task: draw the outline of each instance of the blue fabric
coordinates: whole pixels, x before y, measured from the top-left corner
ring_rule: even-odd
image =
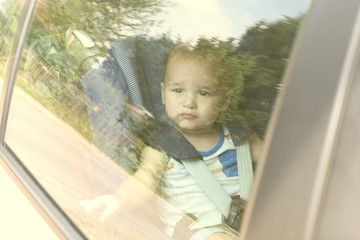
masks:
[[[111,158],[117,162],[126,169],[131,172],[133,170],[129,160],[121,153],[123,148],[132,145],[124,131],[125,126],[119,120],[121,117],[124,103],[128,97],[128,90],[124,75],[118,65],[114,58],[110,55],[101,65],[99,69],[94,69],[82,77],[82,84],[87,108],[88,118],[92,133],[92,141],[96,146],[107,154]]]
[[[169,49],[173,45],[171,41],[166,39],[147,39],[140,37],[129,37],[120,39],[113,43],[109,51],[109,55],[99,68],[93,69],[82,77],[82,85],[84,92],[87,109],[89,123],[92,133],[92,140],[94,144],[111,158],[130,171],[133,170],[126,155],[124,156],[123,152],[124,148],[128,149],[132,147],[132,143],[128,135],[124,130],[129,130],[129,120],[124,112],[124,104],[127,102],[136,107],[141,109],[143,107],[153,114],[157,115],[158,120],[165,110],[161,103],[160,84],[162,80],[165,58]],[[151,97],[149,92],[155,91],[154,96]]]
[[[218,156],[219,161],[223,167],[223,172],[226,177],[231,177],[238,176],[238,171],[236,154],[236,150],[228,150]],[[220,126],[220,135],[219,140],[215,147],[214,148],[207,152],[198,152],[200,153],[202,157],[208,157],[210,156],[220,149],[223,144],[225,139],[223,130]]]
[[[219,150],[219,149],[222,145],[224,142],[224,133],[222,127],[219,127],[220,131],[219,130],[220,137],[219,135],[219,140],[215,147],[209,151],[207,152],[200,152],[199,150],[199,152],[202,157],[206,157],[210,156],[215,153],[215,152]]]
[[[229,177],[233,177],[238,176],[238,171],[236,154],[236,150],[228,150],[220,155],[218,158],[223,167],[223,172],[225,176]]]

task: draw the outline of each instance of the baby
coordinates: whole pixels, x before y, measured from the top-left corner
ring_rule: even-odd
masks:
[[[163,82],[161,83],[162,99],[169,122],[178,131],[193,145],[203,158],[204,162],[230,197],[239,195],[239,183],[236,152],[230,133],[225,123],[220,123],[221,117],[229,108],[234,89],[234,79],[229,79],[230,73],[223,67],[227,65],[224,52],[214,45],[209,45],[192,49],[182,44],[175,47],[169,55]],[[198,229],[193,229],[184,234],[184,230],[178,228],[188,216],[195,220],[216,208],[179,160],[174,159],[147,146],[142,153],[142,164],[133,177],[123,184],[115,195],[109,195],[101,197],[92,202],[91,208],[106,204],[103,218],[116,211],[126,202],[144,201],[144,196],[136,197],[136,193],[126,194],[129,190],[134,191],[134,186],[144,185],[154,191],[159,187],[162,194],[171,204],[160,205],[161,218],[166,225],[165,232],[174,238],[187,239],[233,239],[237,236],[225,228],[221,222],[212,222]],[[250,135],[249,140],[251,150],[252,160],[256,162],[261,145],[260,139],[255,135]]]
[[[227,78],[228,73],[223,74],[227,69],[224,64],[228,64],[217,47],[210,45],[200,48],[191,49],[184,45],[180,45],[170,53],[164,77],[164,81],[161,85],[162,93],[162,100],[165,105],[166,113],[172,125],[191,143],[202,156],[207,166],[230,196],[238,196],[239,186],[236,152],[236,146],[232,143],[231,136],[225,124],[219,124],[219,116],[225,112],[229,107],[234,87],[232,79]],[[163,194],[178,209],[170,208],[162,210],[162,217],[168,225],[166,231],[171,235],[177,235],[177,223],[182,222],[183,211],[195,219],[216,208],[182,164],[174,159],[168,157],[167,169],[163,174],[161,190]],[[212,226],[205,226],[206,228],[199,231],[193,231],[192,239],[206,239],[211,236],[222,236],[222,239],[232,239],[229,232],[221,224],[214,222]],[[260,151],[261,140],[255,135],[251,135],[249,139],[254,162],[258,156],[254,156]]]

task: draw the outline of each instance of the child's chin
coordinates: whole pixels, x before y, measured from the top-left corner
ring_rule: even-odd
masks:
[[[192,131],[196,129],[195,126],[194,126],[191,124],[185,124],[181,123],[183,124],[179,123],[181,124],[175,125],[175,127],[180,130]]]
[[[192,133],[192,132],[194,133],[199,131],[200,130],[198,126],[190,125],[180,125],[178,129],[182,132]]]

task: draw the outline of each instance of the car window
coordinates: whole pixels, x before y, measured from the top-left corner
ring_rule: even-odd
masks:
[[[231,56],[226,65],[241,71],[241,75],[237,75],[233,96],[236,101],[232,106],[241,117],[235,124],[243,123],[261,139],[265,138],[267,126],[276,97],[282,86],[281,81],[297,31],[309,7],[310,1],[278,1],[276,6],[264,1],[209,1],[200,3],[196,1],[163,1],[159,0],[137,1],[89,1],[44,0],[38,1],[21,59],[10,106],[5,137],[5,143],[15,157],[24,165],[56,203],[59,209],[90,239],[167,239],[166,222],[162,222],[157,205],[169,205],[168,198],[155,189],[144,188],[136,189],[135,183],[126,189],[126,198],[133,199],[144,198],[143,204],[134,209],[124,207],[105,220],[101,219],[103,209],[95,206],[118,192],[141,165],[143,145],[164,141],[161,137],[149,140],[148,136],[168,129],[160,84],[163,80],[167,55],[172,48],[181,44],[195,48],[202,46],[215,46],[220,56],[225,53]],[[166,124],[153,128],[153,118]],[[200,90],[197,96],[204,97],[212,94]],[[178,162],[170,162],[166,167],[170,169]],[[1,34],[1,41],[15,32],[8,32],[4,38]],[[229,71],[223,71],[224,75],[234,73]],[[9,51],[0,47],[0,51]],[[225,119],[232,116],[224,115]],[[98,200],[94,206],[94,199]]]

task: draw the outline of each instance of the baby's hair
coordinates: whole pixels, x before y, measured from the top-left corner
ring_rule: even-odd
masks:
[[[200,39],[194,47],[189,44],[183,43],[179,43],[175,45],[169,53],[166,62],[166,67],[170,62],[172,60],[178,58],[183,58],[194,59],[203,63],[210,64],[214,71],[216,75],[215,76],[221,88],[225,90],[229,90],[234,88],[235,81],[239,83],[238,78],[242,75],[239,69],[235,69],[236,65],[232,62],[237,60],[232,57],[232,53],[226,48],[220,46],[219,42],[205,39]],[[243,81],[241,76],[241,82]],[[166,74],[166,68],[165,71]]]

